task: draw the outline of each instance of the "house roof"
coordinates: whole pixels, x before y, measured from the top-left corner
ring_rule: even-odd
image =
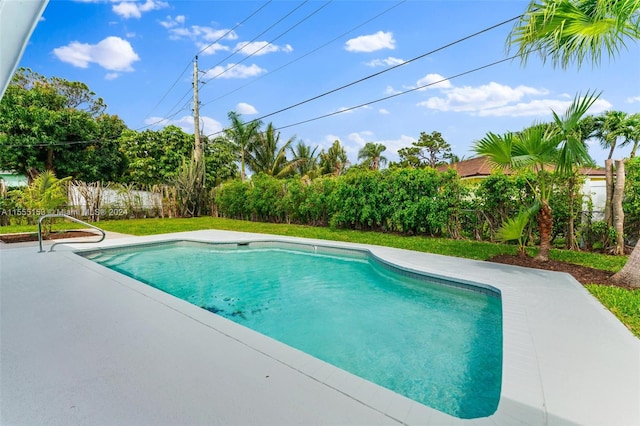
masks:
[[[482,177],[490,175],[493,169],[487,157],[481,156],[450,164],[442,165],[437,168],[438,171],[445,171],[449,169],[453,169],[456,170],[460,177],[463,178]],[[580,169],[580,174],[587,177],[605,177],[605,172],[604,168],[596,167],[584,167]],[[511,174],[512,172],[508,167],[502,171],[506,174]]]

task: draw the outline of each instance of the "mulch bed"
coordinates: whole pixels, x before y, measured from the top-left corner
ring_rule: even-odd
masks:
[[[615,283],[609,278],[614,274],[611,272],[554,260],[550,260],[546,262],[540,262],[529,256],[507,255],[499,255],[488,259],[488,261],[505,264],[534,268],[554,271],[565,272],[570,274],[583,285],[593,283],[628,288],[617,283]]]
[[[23,233],[19,234],[10,234],[0,235],[0,241],[7,243],[12,243],[29,242],[38,241],[38,237],[37,233]],[[82,231],[66,231],[64,232],[53,232],[47,236],[42,238],[44,240],[48,240],[69,238],[84,237],[91,237],[97,235],[94,233]]]

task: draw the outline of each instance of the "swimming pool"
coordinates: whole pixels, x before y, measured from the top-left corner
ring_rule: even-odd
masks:
[[[94,251],[82,254],[87,258],[266,335],[426,405],[460,418],[486,417],[495,411],[500,397],[502,358],[502,322],[500,294],[487,289],[433,279],[386,264],[361,251],[279,243],[211,244],[181,241],[161,244]]]

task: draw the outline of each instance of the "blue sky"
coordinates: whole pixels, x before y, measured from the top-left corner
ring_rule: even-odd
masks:
[[[108,113],[119,115],[131,129],[159,128],[171,122],[193,133],[191,86],[194,55],[199,52],[201,119],[205,134],[217,133],[228,123],[227,113],[232,110],[240,112],[245,120],[261,117],[424,54],[522,13],[529,2],[513,0],[437,1],[232,1],[148,0],[133,2],[98,0],[64,1],[51,0],[30,40],[20,65],[46,75],[84,82],[108,104]],[[397,160],[397,150],[416,140],[421,132],[440,131],[458,156],[470,157],[472,143],[491,132],[517,131],[538,121],[551,121],[551,108],[561,113],[576,94],[592,90],[603,91],[591,113],[612,109],[633,113],[640,111],[640,46],[631,42],[613,62],[605,58],[599,67],[556,69],[533,56],[525,65],[513,60],[456,78],[451,77],[509,57],[504,44],[513,23],[509,23],[358,84],[264,119],[279,128],[360,105],[364,107],[281,130],[283,141],[294,136],[310,145],[326,148],[337,138],[346,147],[350,160],[356,163],[358,150],[368,141],[386,144],[388,160]],[[371,101],[441,80],[438,84],[376,103]],[[589,153],[602,165],[606,153],[594,142]],[[615,158],[628,154],[628,148],[617,151]]]

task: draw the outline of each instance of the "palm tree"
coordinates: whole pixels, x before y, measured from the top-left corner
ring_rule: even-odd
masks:
[[[587,59],[594,64],[599,64],[604,53],[611,58],[618,54],[621,49],[626,47],[626,41],[640,38],[640,0],[622,0],[614,1],[592,0],[533,0],[529,5],[527,10],[514,26],[506,42],[509,48],[515,47],[524,63],[532,53],[538,54],[543,61],[550,59],[554,66],[566,68],[574,62],[579,68]]]
[[[595,118],[595,128],[594,136],[599,139],[602,147],[610,150],[607,159],[612,159],[614,151],[617,146],[618,138],[624,138],[627,132],[627,123],[628,117],[626,112],[610,110]]]
[[[633,144],[628,158],[634,158],[637,150],[640,143],[640,113],[636,113],[628,116],[627,119],[625,129],[625,141],[620,145],[625,146],[629,144]]]
[[[318,148],[316,145],[313,149],[300,140],[295,147],[290,147],[290,151],[293,157],[292,161],[296,162],[295,169],[296,173],[303,177],[305,176],[312,177],[318,168],[318,164],[319,156],[316,152]]]
[[[251,121],[245,124],[238,113],[234,111],[231,111],[227,114],[230,121],[230,127],[224,130],[225,135],[229,141],[233,144],[235,150],[240,160],[241,166],[241,178],[243,182],[246,178],[245,169],[245,163],[247,154],[251,149],[256,140],[259,130],[262,125],[262,121]]]
[[[567,68],[570,63],[575,62],[578,67],[590,56],[593,64],[598,64],[604,49],[612,58],[625,44],[626,39],[640,39],[640,0],[601,1],[597,0],[535,0],[530,3],[527,11],[515,26],[507,42],[509,46],[518,46],[518,53],[522,55],[523,62],[532,52],[538,52],[543,59],[550,57],[554,64]],[[635,247],[625,267],[611,278],[614,280],[640,288],[640,241]]]
[[[363,148],[359,151],[358,156],[358,160],[363,160],[363,164],[367,165],[371,170],[379,170],[380,166],[387,163],[387,158],[381,155],[386,149],[386,146],[380,143],[367,142]]]
[[[553,112],[554,125],[540,124],[528,128],[518,133],[508,133],[504,135],[489,134],[475,144],[474,149],[476,153],[487,156],[494,167],[503,169],[508,167],[512,170],[532,170],[536,175],[536,179],[528,181],[538,205],[537,219],[540,236],[540,249],[536,260],[547,261],[551,246],[551,235],[553,224],[553,213],[549,203],[554,179],[567,173],[576,165],[587,163],[592,161],[588,154],[585,144],[577,135],[576,129],[579,125],[580,120],[597,99],[599,95],[587,93],[583,98],[577,96],[562,117]],[[549,173],[548,166],[556,166]]]
[[[341,145],[339,140],[335,140],[332,146],[325,153],[323,149],[320,154],[320,166],[322,174],[331,174],[335,176],[341,175],[349,164],[345,149]]]
[[[282,177],[293,171],[293,164],[286,159],[286,152],[296,138],[292,137],[279,147],[280,139],[280,133],[275,130],[273,123],[269,123],[266,130],[258,134],[254,143],[250,146],[250,150],[247,154],[247,162],[251,170],[256,173],[263,173],[275,177]]]
[[[595,163],[588,153],[586,142],[593,132],[594,123],[591,117],[581,118],[600,94],[591,94],[587,92],[586,96],[577,102],[574,101],[561,117],[553,111],[553,128],[555,132],[555,137],[561,144],[556,167],[557,173],[567,178],[568,190],[570,196],[569,209],[569,219],[567,241],[567,247],[572,250],[577,248],[574,225],[574,203],[576,196],[577,179],[579,174],[578,166],[593,166]]]
[[[603,148],[609,148],[609,153],[605,163],[605,175],[606,181],[605,188],[606,192],[605,199],[604,221],[609,225],[613,225],[613,205],[612,203],[614,194],[613,162],[612,157],[618,142],[619,138],[624,137],[626,127],[627,114],[621,111],[616,111],[610,110],[596,117],[594,121],[595,129],[593,136],[600,139],[600,143]]]

